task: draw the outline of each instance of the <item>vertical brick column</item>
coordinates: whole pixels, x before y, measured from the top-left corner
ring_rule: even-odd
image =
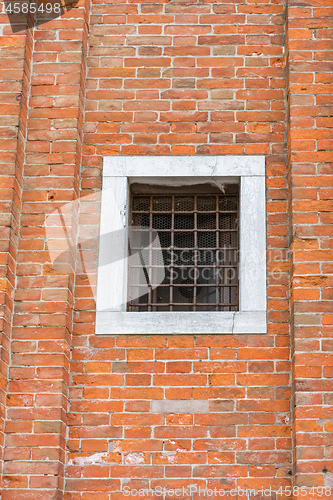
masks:
[[[333,153],[332,113],[333,67],[332,59],[333,35],[330,2],[310,0],[305,4],[292,0],[288,2],[287,19],[288,85],[289,120],[288,127],[289,151],[289,183],[291,290],[293,356],[293,434],[295,485],[308,487],[333,486],[330,474],[324,472],[326,467],[333,474],[332,435],[332,377],[333,373],[332,338],[333,311],[332,221],[332,167]]]
[[[26,29],[27,25],[27,16],[15,16],[22,30],[13,35],[7,14],[1,14],[0,65],[0,205],[0,223],[2,227],[0,241],[0,274],[0,293],[1,297],[0,328],[0,475],[2,476],[5,416],[8,379],[10,334],[12,321],[13,307],[13,295],[15,284],[15,275],[17,252],[18,228],[21,205],[23,156],[22,151],[22,145],[25,134],[27,107],[27,92],[30,75],[31,39]],[[1,13],[3,8],[1,1]]]
[[[22,206],[19,233],[17,275],[11,349],[12,353],[6,423],[3,500],[41,499],[46,500],[63,498],[67,400],[72,324],[75,263],[75,251],[69,252],[67,272],[61,272],[53,267],[50,261],[45,231],[45,218],[58,207],[78,197],[83,102],[84,94],[86,46],[89,8],[87,3],[82,2],[58,19],[53,20],[32,29],[32,73],[28,99],[27,132],[23,145],[24,164]],[[73,213],[67,224],[72,227],[73,239],[76,232],[77,214]],[[67,246],[59,233],[59,248]]]

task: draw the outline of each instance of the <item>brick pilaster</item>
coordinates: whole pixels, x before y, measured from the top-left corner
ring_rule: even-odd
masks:
[[[81,145],[82,115],[84,92],[86,47],[89,6],[83,2],[57,19],[50,21],[32,29],[32,73],[28,96],[27,131],[22,148],[24,157],[23,188],[17,263],[17,281],[11,346],[12,356],[11,360],[5,441],[6,449],[4,472],[9,479],[4,483],[3,500],[34,499],[53,500],[62,498],[64,489],[64,468],[67,425],[66,421],[73,306],[73,292],[76,254],[74,250],[68,254],[67,272],[61,272],[53,267],[49,256],[45,230],[46,216],[65,203],[78,198]],[[75,240],[77,219],[74,211],[68,222]],[[59,245],[66,244],[60,236]]]
[[[1,489],[4,454],[4,442],[6,403],[10,357],[10,345],[16,265],[17,260],[18,230],[22,198],[22,183],[23,153],[22,146],[25,137],[27,110],[27,94],[30,77],[31,47],[31,38],[26,26],[32,21],[25,16],[17,17],[17,28],[22,28],[13,35],[7,14],[1,14],[2,34],[0,48],[0,179],[1,244],[0,253],[1,264],[0,293],[1,297],[0,328],[0,463]],[[1,12],[3,7],[1,2]]]
[[[293,437],[295,485],[307,487],[329,485],[329,477],[323,470],[333,472],[331,404],[332,400],[332,349],[333,300],[332,231],[332,164],[333,158],[332,107],[333,71],[332,54],[332,26],[329,16],[332,10],[328,2],[309,1],[305,4],[292,0],[287,4],[288,96],[289,121],[288,125],[289,159],[290,269],[293,365]]]

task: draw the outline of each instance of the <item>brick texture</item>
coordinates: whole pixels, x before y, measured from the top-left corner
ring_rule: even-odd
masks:
[[[20,218],[22,195],[22,175],[24,160],[23,144],[26,133],[27,105],[27,98],[29,90],[32,40],[31,34],[24,31],[14,36],[6,15],[0,14],[3,24],[0,51],[0,132],[1,136],[0,141],[0,195],[1,213],[0,217],[2,229],[0,240],[1,244],[0,253],[1,262],[0,266],[1,274],[0,281],[1,285],[0,342],[0,466],[2,471],[3,457],[5,413],[8,382],[8,372],[10,360],[10,344],[17,257],[18,241],[18,230]],[[31,25],[30,17],[22,24],[24,28]]]
[[[57,499],[63,497],[68,402],[69,365],[73,316],[73,292],[76,254],[67,255],[66,272],[61,274],[51,266],[45,234],[45,217],[55,209],[54,205],[75,199],[79,194],[79,178],[82,142],[83,104],[85,89],[85,75],[89,13],[87,6],[83,3],[78,8],[59,19],[28,29],[22,40],[25,45],[25,63],[31,70],[25,74],[28,88],[21,109],[21,119],[24,124],[17,156],[23,163],[22,202],[18,231],[19,239],[17,246],[15,304],[12,329],[11,362],[7,395],[7,412],[5,426],[5,447],[3,471],[3,500],[27,498]],[[77,229],[77,214],[73,213],[69,222],[74,240]],[[54,40],[58,40],[55,51],[52,47]]]
[[[229,490],[224,498],[232,499],[232,488],[272,488],[271,500],[291,498],[285,491],[277,496],[279,488],[302,486],[328,486],[332,469],[332,257],[332,105],[332,8],[327,0],[289,1],[287,7],[281,0],[198,2],[79,1],[74,8],[55,19],[12,35],[10,25],[5,23],[0,48],[3,64],[1,86],[1,204],[5,229],[1,242],[2,321],[3,325],[0,383],[0,446],[4,445],[1,500],[115,500],[126,498],[121,488],[176,488],[191,485]],[[127,155],[258,154],[266,156],[268,335],[130,336],[99,337],[94,334],[97,251],[93,238],[98,236],[102,163],[103,155]],[[63,205],[79,200],[67,221],[73,243],[60,267],[51,264],[45,218]],[[185,404],[183,413],[159,413],[157,400],[195,400],[198,408],[210,408],[206,413],[194,413]],[[59,249],[67,249],[62,233],[55,232]],[[74,249],[78,236],[83,243],[78,253]],[[256,493],[254,500],[266,498],[262,493]],[[305,497],[295,491],[292,498]],[[82,265],[82,254],[89,266]]]
[[[292,330],[293,395],[292,401],[293,417],[293,458],[295,478],[294,485],[308,487],[330,485],[329,478],[322,472],[326,468],[328,472],[332,470],[332,372],[333,354],[332,331],[333,319],[332,212],[332,173],[333,152],[332,111],[333,67],[332,58],[333,40],[332,7],[330,2],[309,0],[305,7],[293,0],[288,4],[287,19],[288,77],[287,83],[288,101],[288,136],[289,144],[288,167],[288,185],[290,236],[290,271]]]

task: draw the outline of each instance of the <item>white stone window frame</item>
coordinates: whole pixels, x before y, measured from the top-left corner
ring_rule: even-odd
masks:
[[[112,239],[111,248],[100,240],[99,261],[114,252],[123,255],[123,259],[98,268],[96,312],[96,335],[132,334],[145,335],[160,334],[263,334],[267,332],[266,305],[266,207],[265,184],[265,156],[204,156],[117,156],[105,157],[103,163],[103,178],[101,208],[100,235],[113,233],[117,236]],[[217,311],[203,312],[199,311],[137,312],[126,311],[127,295],[127,235],[130,186],[132,182],[145,184],[180,185],[198,184],[204,182],[212,182],[218,186],[226,182],[240,182],[240,219],[239,238],[240,242],[239,283],[239,311]]]

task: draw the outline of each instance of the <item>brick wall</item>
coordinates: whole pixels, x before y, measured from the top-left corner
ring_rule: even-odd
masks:
[[[0,466],[2,471],[3,459],[4,431],[10,357],[10,345],[17,258],[18,240],[18,234],[22,197],[22,174],[24,159],[23,145],[26,132],[27,106],[27,97],[29,93],[32,38],[31,33],[21,32],[14,36],[6,15],[1,14],[2,32],[0,51],[1,68],[0,73],[0,149],[1,153],[0,164],[0,172],[1,236],[1,313],[0,344]],[[23,28],[28,22],[31,26],[31,18],[24,20]]]
[[[290,272],[292,327],[293,397],[293,437],[295,484],[308,487],[333,484],[329,475],[332,471],[332,375],[333,347],[332,338],[333,312],[332,249],[332,169],[333,153],[332,111],[333,69],[332,57],[333,41],[332,7],[329,2],[311,0],[304,5],[292,0],[289,4],[287,17],[288,77],[287,86],[288,92],[289,138],[288,172],[290,236]]]
[[[4,118],[5,150],[9,144],[12,152],[3,166],[2,176],[12,175],[11,191],[3,190],[9,230],[4,235],[4,290],[9,295],[4,310],[2,392],[7,391],[7,410],[0,415],[6,421],[2,500],[105,500],[125,498],[120,487],[180,487],[189,485],[230,490],[236,487],[249,488],[329,485],[332,462],[330,434],[332,430],[331,399],[332,266],[331,235],[332,181],[330,112],[332,35],[331,8],[322,0],[291,1],[286,9],[282,1],[198,3],[168,2],[149,3],[93,2],[80,2],[60,18],[2,40],[1,48],[9,66],[3,76],[12,82],[12,97],[1,91],[1,98],[12,100],[23,89],[21,104],[7,110],[22,118],[11,125]],[[268,335],[129,336],[96,337],[94,333],[97,248],[91,245],[92,237],[98,235],[99,203],[83,196],[100,194],[102,156],[117,154],[132,155],[143,154],[266,154],[267,188],[267,255]],[[81,197],[82,203],[69,222],[73,238],[90,239],[82,249],[89,264],[89,280],[79,255],[69,251],[61,271],[51,265],[44,219],[58,207]],[[187,410],[176,414],[152,412],[152,401],[163,399],[208,403],[209,411],[203,414]],[[10,361],[8,343],[11,321],[13,325]],[[10,244],[10,233],[19,235],[17,246]],[[11,320],[13,289],[16,307]]]
[[[54,20],[27,31],[24,63],[32,69],[26,72],[24,83],[28,87],[21,108],[22,134],[19,138],[18,159],[24,162],[23,173],[22,206],[20,211],[19,240],[17,247],[15,305],[12,327],[11,358],[7,391],[7,410],[5,428],[5,446],[2,485],[4,499],[57,499],[63,497],[67,423],[69,368],[73,314],[73,294],[76,254],[68,254],[66,272],[60,273],[51,266],[45,232],[45,218],[59,204],[71,201],[79,196],[79,177],[82,143],[83,105],[85,90],[85,67],[89,12],[84,3],[65,19]],[[77,214],[73,213],[69,222],[74,240],[77,229]],[[60,247],[64,243],[59,239]]]

